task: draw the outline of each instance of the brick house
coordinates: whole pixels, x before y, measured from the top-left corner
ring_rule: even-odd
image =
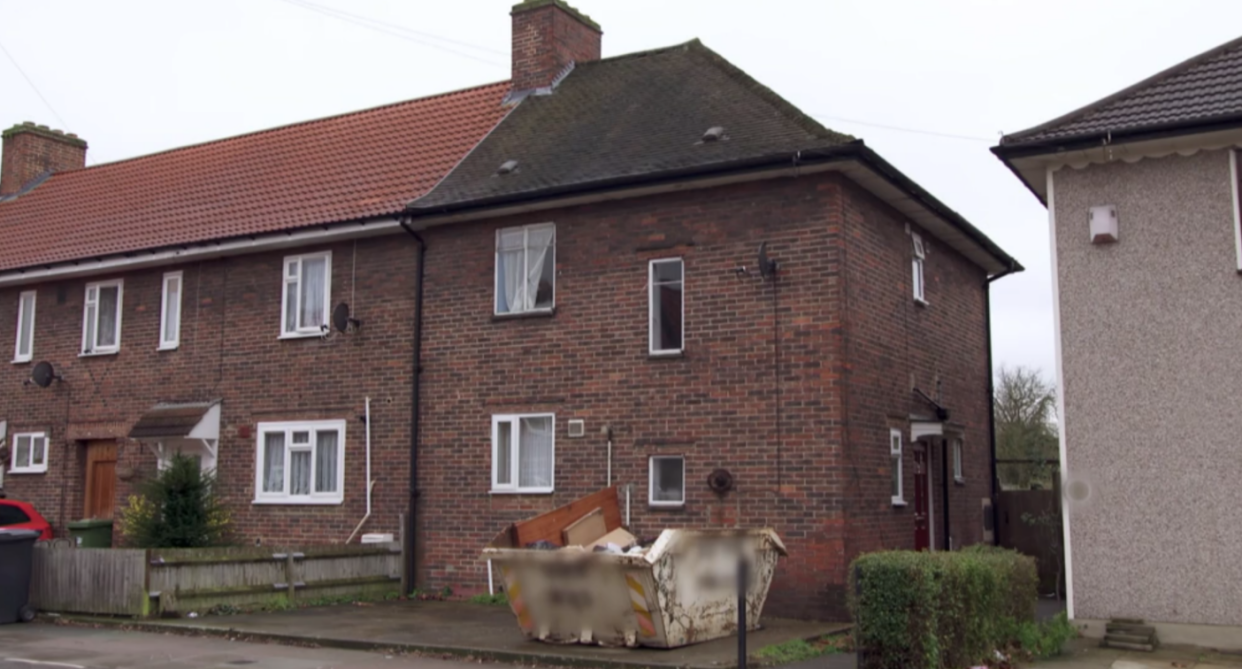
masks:
[[[47,241],[0,252],[0,335],[23,339],[22,294],[35,286],[39,316],[30,361],[53,360],[64,381],[24,387],[30,363],[17,363],[0,378],[9,437],[39,431],[49,436],[46,474],[9,474],[9,492],[73,519],[85,505],[78,488],[98,429],[122,444],[118,469],[155,466],[144,427],[176,424],[188,434],[220,406],[216,463],[243,539],[343,541],[366,512],[362,400],[371,400],[374,509],[367,531],[397,531],[397,515],[408,510],[417,582],[466,594],[488,587],[478,550],[504,525],[612,484],[624,494],[627,519],[640,536],[668,526],[772,525],[791,549],[770,594],[771,611],[804,616],[843,617],[845,566],[859,552],[889,547],[955,547],[982,541],[992,491],[988,282],[1022,268],[984,235],[856,139],[828,130],[698,42],[601,60],[599,25],[559,0],[530,0],[513,8],[513,77],[509,82],[123,162],[58,173],[0,205],[0,227],[18,221]],[[268,444],[315,463],[302,420],[338,421],[343,458],[335,461],[344,493],[309,507],[290,505],[290,491],[262,505]],[[332,251],[330,305],[346,301],[363,325],[348,334],[280,340],[289,262]],[[125,271],[125,349],[114,356],[80,356],[87,284],[123,275],[107,259],[120,253],[141,266]],[[162,281],[180,268],[182,346],[172,353],[158,351]],[[120,195],[70,182],[127,165],[170,177],[160,183],[133,177]],[[68,216],[68,204],[91,200],[83,194],[114,197],[117,222]],[[169,214],[180,225],[159,231],[162,247],[120,237]],[[220,155],[217,172],[187,156],[196,152]],[[64,142],[68,139],[23,126],[10,132]],[[256,166],[252,175],[225,174],[224,163]],[[415,164],[416,176],[373,167]],[[266,163],[278,146],[287,164]],[[319,183],[324,171],[337,177],[328,190]],[[328,145],[341,154],[306,156]],[[202,261],[181,257],[201,245]],[[424,131],[451,122],[442,137]]]

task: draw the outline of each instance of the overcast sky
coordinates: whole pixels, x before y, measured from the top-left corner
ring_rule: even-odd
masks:
[[[1000,280],[991,292],[995,364],[1024,365],[1055,373],[1047,225],[1045,208],[988,151],[1002,131],[1013,132],[1061,115],[1239,35],[1242,30],[1242,3],[1237,0],[800,0],[571,0],[603,26],[605,57],[679,43],[695,37],[829,127],[861,137],[874,149],[993,238],[1026,266],[1027,272]],[[89,141],[91,165],[174,147],[508,78],[509,0],[38,0],[0,0],[0,43],[47,101],[0,52],[0,128],[29,120],[75,132]]]

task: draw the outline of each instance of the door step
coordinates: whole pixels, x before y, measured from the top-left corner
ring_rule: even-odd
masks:
[[[1106,634],[1100,645],[1104,647],[1136,651],[1151,652],[1159,647],[1159,641],[1154,627],[1145,624],[1142,619],[1122,618],[1114,618],[1106,626]]]

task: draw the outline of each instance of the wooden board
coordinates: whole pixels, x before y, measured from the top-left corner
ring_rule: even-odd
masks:
[[[637,542],[637,538],[623,528],[618,528],[609,532],[591,544],[592,549],[596,546],[606,546],[610,543],[615,544],[623,549],[629,547]]]
[[[607,534],[608,530],[604,521],[602,509],[596,508],[569,524],[563,531],[564,545],[569,546],[590,546],[597,540]]]
[[[535,541],[544,540],[558,546],[564,546],[562,532],[565,527],[592,510],[598,508],[602,510],[606,530],[610,531],[621,526],[621,517],[616,488],[610,487],[574,501],[569,504],[514,525],[513,533],[515,547],[522,548]]]

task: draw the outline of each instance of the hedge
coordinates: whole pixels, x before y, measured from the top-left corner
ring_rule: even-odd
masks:
[[[896,551],[867,554],[856,558],[850,569],[851,608],[855,622],[855,644],[861,653],[860,669],[955,668],[976,665],[1012,643],[1019,627],[1034,621],[1038,580],[1034,559],[1011,551],[982,545],[955,552],[920,552]]]

